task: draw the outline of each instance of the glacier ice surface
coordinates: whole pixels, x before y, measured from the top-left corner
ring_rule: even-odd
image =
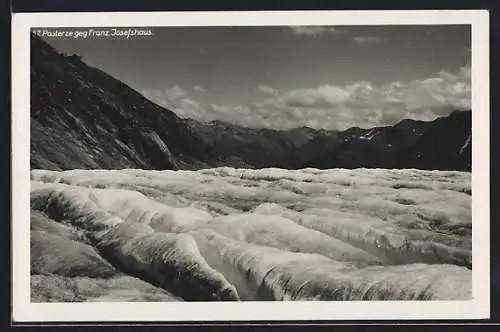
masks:
[[[221,167],[196,171],[103,170],[31,171],[31,206],[32,296],[36,301],[134,301],[140,299],[155,301],[198,301],[379,300],[444,300],[471,298],[472,226],[470,172],[364,169],[316,169],[288,170],[272,168],[255,170]],[[99,291],[83,296],[82,285]],[[40,286],[45,282],[60,288],[60,292]]]

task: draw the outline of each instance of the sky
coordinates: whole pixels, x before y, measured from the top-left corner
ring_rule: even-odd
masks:
[[[48,42],[61,52],[81,55],[84,62],[101,69],[135,89],[151,100],[175,112],[181,117],[207,121],[220,120],[255,128],[288,129],[305,126],[317,128],[342,130],[354,126],[366,128],[394,124],[405,118],[432,120],[458,109],[470,109],[471,99],[470,77],[471,43],[470,26],[256,26],[252,27],[170,27],[154,28],[150,36],[123,38],[46,38]]]

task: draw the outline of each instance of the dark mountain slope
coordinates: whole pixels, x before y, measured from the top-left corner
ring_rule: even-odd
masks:
[[[361,167],[438,169],[445,170],[471,170],[471,144],[466,144],[471,132],[471,111],[456,111],[447,117],[439,118],[431,122],[417,121],[406,119],[393,126],[366,129],[352,128],[339,134],[337,139],[323,143],[313,140],[302,149],[305,150],[314,151],[315,147],[322,146],[324,150],[319,152],[305,164],[309,167],[324,168],[338,167],[349,168]]]
[[[326,168],[344,167],[349,168],[365,167],[447,169],[470,170],[470,144],[465,144],[470,133],[471,112],[455,112],[451,116],[430,122],[405,120],[393,126],[364,129],[355,127],[342,132],[336,131],[316,130],[305,127],[284,131],[268,129],[253,129],[217,121],[206,123],[181,119],[172,112],[153,103],[131,88],[100,70],[86,65],[78,56],[68,56],[61,54],[37,37],[32,36],[31,53],[31,167],[58,170],[62,169],[89,168],[195,169],[220,166],[248,168],[278,167],[291,169],[307,167]]]
[[[31,166],[37,168],[60,169],[83,168],[122,168],[169,169],[188,166],[199,167],[207,166],[201,160],[211,163],[209,147],[176,116],[144,98],[128,86],[97,69],[87,66],[76,56],[68,57],[59,53],[38,38],[32,36],[31,71]]]
[[[453,112],[449,117],[441,118],[429,123],[424,133],[418,138],[417,142],[407,149],[401,151],[396,155],[399,162],[399,167],[409,167],[421,169],[430,169],[451,170],[458,169],[471,171],[472,157],[472,116],[471,112]]]
[[[203,138],[205,142],[211,146],[213,152],[220,158],[218,164],[236,167],[255,168],[275,167],[278,166],[284,168],[296,168],[302,166],[298,161],[299,155],[292,157],[291,152],[302,147],[313,138],[318,136],[319,132],[311,128],[306,127],[298,128],[286,131],[280,131],[269,129],[253,129],[241,126],[226,123],[219,121],[215,121],[208,123],[201,123],[194,120],[187,120],[193,129]]]

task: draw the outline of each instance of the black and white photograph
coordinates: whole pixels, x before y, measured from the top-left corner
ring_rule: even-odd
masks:
[[[473,188],[475,120],[473,66],[472,24],[334,24],[328,24],[147,26],[143,25],[44,25],[29,27],[29,196],[29,251],[29,299],[30,303],[135,302],[392,302],[473,301],[473,225],[489,222],[473,218],[473,196],[482,188]]]

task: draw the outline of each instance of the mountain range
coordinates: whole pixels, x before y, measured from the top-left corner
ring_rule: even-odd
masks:
[[[276,167],[290,169],[307,168],[406,168],[471,171],[471,128],[472,116],[470,110],[456,110],[446,117],[427,122],[406,119],[394,125],[367,129],[355,127],[343,131],[320,130],[304,127],[284,131],[269,129],[255,129],[218,121],[205,123],[190,119],[179,118],[175,113],[152,102],[130,87],[99,69],[87,65],[79,56],[62,54],[38,37],[31,35],[31,168],[51,170],[84,169],[117,169],[130,168],[153,169],[198,169],[225,166],[240,168],[261,168]]]

